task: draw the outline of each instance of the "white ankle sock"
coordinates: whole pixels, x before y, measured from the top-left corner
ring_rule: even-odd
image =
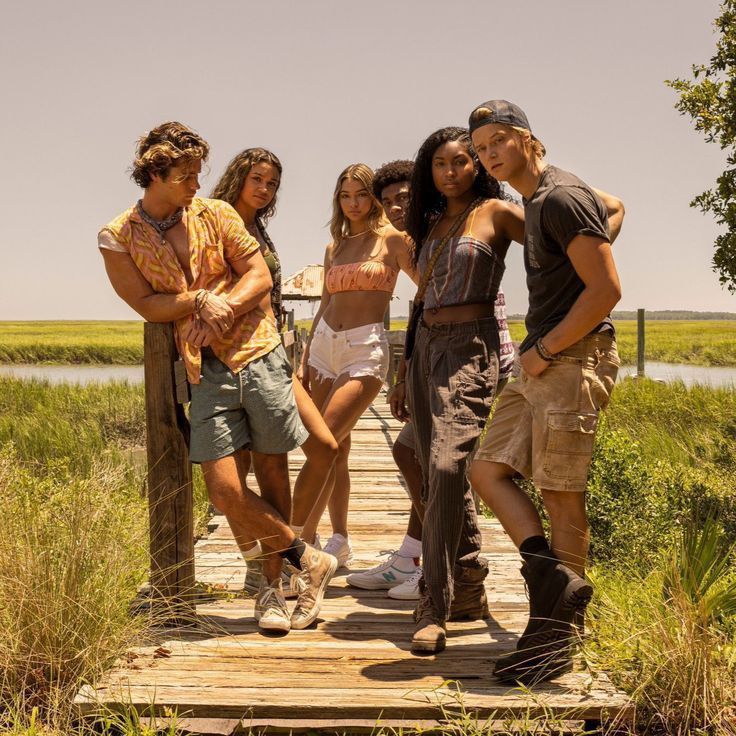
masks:
[[[295,536],[301,539],[304,526],[299,526],[291,524],[290,523],[289,527],[291,531],[295,534]]]
[[[400,556],[406,557],[417,558],[421,556],[422,550],[422,541],[415,539],[408,535],[405,535],[398,552]]]
[[[249,559],[253,559],[260,556],[262,554],[262,550],[260,542],[256,542],[255,546],[241,553],[246,563]]]

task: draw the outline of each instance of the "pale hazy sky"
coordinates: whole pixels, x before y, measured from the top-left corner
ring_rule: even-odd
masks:
[[[116,319],[136,316],[110,290],[96,246],[96,231],[140,196],[128,173],[137,137],[160,122],[175,119],[192,126],[209,141],[213,152],[201,192],[206,197],[231,156],[245,147],[268,146],[283,160],[284,174],[277,213],[269,229],[281,254],[285,273],[322,260],[335,177],[346,164],[363,161],[374,167],[391,159],[412,157],[427,134],[444,125],[465,125],[469,111],[484,99],[500,97],[518,102],[547,148],[549,161],[624,199],[628,215],[614,251],[623,286],[622,308],[736,310],[736,299],[721,288],[709,265],[717,229],[711,218],[687,206],[692,197],[711,186],[726,160],[716,145],[708,145],[672,107],[676,97],[663,80],[688,74],[692,63],[708,61],[715,48],[716,0],[515,0],[402,0],[365,2],[213,0],[207,3],[184,0],[54,1],[3,2],[0,54],[1,134],[4,175],[0,181],[3,222],[0,319]],[[504,281],[510,312],[525,311],[526,295],[520,248],[512,248]],[[411,287],[402,276],[393,314],[405,313]]]

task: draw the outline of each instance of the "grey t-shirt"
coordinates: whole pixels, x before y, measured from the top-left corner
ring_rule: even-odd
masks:
[[[586,235],[609,240],[607,210],[591,188],[576,176],[549,164],[542,173],[537,189],[528,200],[524,200],[525,214],[525,232],[524,255],[529,295],[529,308],[526,318],[527,335],[520,347],[520,353],[528,349],[562,320],[586,286],[577,274],[567,254],[567,246],[578,235]],[[608,316],[593,332],[614,329]]]

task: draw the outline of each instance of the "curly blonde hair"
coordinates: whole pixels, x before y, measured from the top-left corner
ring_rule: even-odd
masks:
[[[195,132],[179,122],[172,121],[161,124],[147,133],[139,139],[136,151],[136,158],[133,163],[131,176],[139,186],[145,189],[151,184],[154,174],[166,179],[172,167],[197,161],[205,162],[209,154],[209,145]]]
[[[330,232],[333,242],[337,246],[341,239],[350,232],[348,220],[343,213],[339,200],[341,188],[344,181],[350,179],[360,182],[368,192],[372,201],[371,209],[368,215],[369,229],[376,234],[378,229],[387,224],[381,203],[376,198],[373,192],[374,171],[364,163],[356,163],[347,167],[340,173],[333,193],[332,210],[332,216],[330,222]]]
[[[267,149],[257,147],[247,149],[236,155],[230,162],[211,192],[211,198],[224,200],[234,207],[238,199],[247,176],[253,166],[259,163],[269,163],[279,172],[279,187],[282,174],[282,165],[278,157]],[[257,216],[264,225],[275,214],[278,186],[269,205],[257,210]]]

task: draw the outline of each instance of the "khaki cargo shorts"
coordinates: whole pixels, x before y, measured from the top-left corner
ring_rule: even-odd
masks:
[[[475,460],[502,463],[510,466],[525,478],[531,478],[539,489],[581,492],[585,490],[599,414],[608,405],[620,364],[614,340],[608,331],[589,336],[563,351],[539,377],[530,377],[522,370],[519,379],[507,385],[499,400]]]

